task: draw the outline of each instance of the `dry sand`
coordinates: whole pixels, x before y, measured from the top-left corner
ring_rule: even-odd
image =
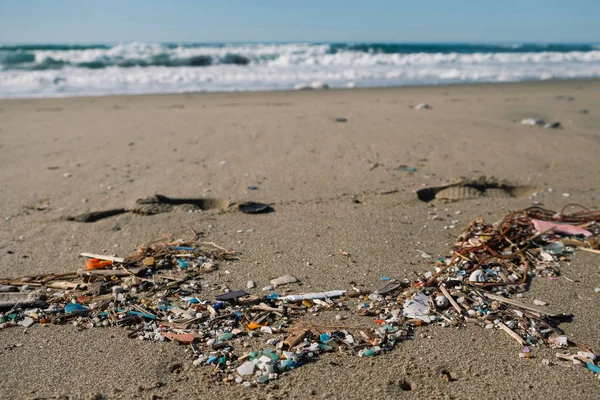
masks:
[[[208,280],[227,283],[231,288],[244,288],[248,278],[257,281],[259,289],[275,276],[292,272],[304,282],[297,290],[346,289],[352,281],[371,289],[380,286],[380,276],[415,278],[412,271],[430,270],[431,266],[416,250],[442,256],[462,226],[481,215],[492,222],[506,211],[531,206],[531,197],[471,200],[447,204],[427,204],[416,199],[415,190],[463,176],[492,175],[518,183],[538,187],[544,207],[557,210],[568,201],[600,207],[600,80],[307,92],[174,95],[0,101],[0,277],[14,277],[27,274],[72,271],[81,266],[80,251],[128,254],[138,245],[167,233],[187,238],[187,225],[204,232],[211,241],[240,251],[244,259],[224,266]],[[79,331],[71,326],[32,326],[25,335],[22,328],[0,330],[1,398],[104,395],[110,398],[264,398],[276,396],[287,398],[598,398],[600,380],[584,368],[565,365],[542,366],[543,357],[555,361],[553,349],[535,349],[536,359],[519,360],[519,346],[502,332],[473,326],[462,329],[425,327],[391,353],[368,359],[330,354],[264,387],[249,390],[235,385],[209,385],[204,369],[194,367],[181,345],[130,340],[122,328]],[[555,281],[536,278],[523,300],[542,299],[559,312],[575,313],[574,322],[562,325],[567,334],[600,351],[600,295],[593,290],[600,285],[600,255],[579,252],[563,267],[564,276]],[[127,214],[88,224],[64,221],[61,217],[89,211],[131,205],[136,199],[158,193],[174,196],[202,196],[236,201],[251,200],[273,203],[276,213],[249,216],[238,212],[169,213],[146,217]],[[518,124],[526,116],[561,121],[565,129],[551,130]],[[457,380],[448,384],[435,373],[438,367],[446,367]],[[417,167],[415,174],[393,170],[401,164]],[[409,107],[424,101],[433,108],[417,111]],[[181,361],[184,371],[171,374],[170,366]],[[318,318],[328,322],[335,316],[322,312]],[[398,383],[408,382],[413,390],[402,391]],[[434,208],[443,220],[429,219]],[[340,248],[353,254],[348,258],[339,256]],[[457,229],[443,229],[457,219]],[[334,122],[337,117],[347,118],[347,123]],[[349,322],[366,323],[353,317]],[[45,203],[48,209],[34,210]]]

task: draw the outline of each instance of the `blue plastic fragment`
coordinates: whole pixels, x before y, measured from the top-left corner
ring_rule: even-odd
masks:
[[[271,299],[275,299],[279,298],[279,295],[275,293],[271,293],[273,294],[268,294],[267,293],[266,298]]]
[[[296,364],[295,360],[287,359],[282,362],[282,366],[286,369],[291,369],[295,368]]]
[[[600,367],[596,366],[593,362],[590,361],[586,363],[587,368],[591,371],[597,374],[600,374]]]
[[[380,278],[382,282],[383,281],[388,281],[392,278],[385,276],[384,276]]]
[[[327,333],[324,333],[320,335],[320,341],[324,343],[329,341],[330,340],[331,340],[330,334],[329,336]]]
[[[278,361],[279,360],[279,356],[272,351],[267,349],[263,351],[263,355],[268,357],[269,358],[274,361]]]
[[[68,314],[79,313],[88,311],[88,309],[82,305],[77,303],[70,303],[65,306],[65,312]]]
[[[213,306],[214,309],[216,310],[223,309],[225,307],[225,303],[223,302],[216,302]]]
[[[216,362],[217,361],[217,357],[214,356],[210,356],[207,361],[207,364],[211,364]]]
[[[189,262],[187,260],[181,259],[177,259],[177,262],[181,268],[185,268],[189,267]]]
[[[168,247],[172,250],[179,251],[195,251],[199,249],[193,247],[177,246],[172,246]]]
[[[239,320],[245,317],[245,314],[241,312],[237,311],[234,311],[233,313],[235,317],[235,319]]]
[[[401,165],[393,169],[397,171],[411,172],[415,172],[418,170],[414,167],[403,165]]]
[[[248,190],[258,190],[258,187],[256,186],[248,186]]]
[[[135,315],[140,316],[144,318],[155,320],[156,318],[156,316],[146,313],[135,311],[128,311],[127,314],[131,315]]]
[[[366,349],[368,350],[365,350],[363,354],[367,357],[371,357],[371,356],[375,355],[375,350],[371,349]]]
[[[194,297],[192,298],[187,299],[187,302],[192,304],[196,304],[201,302],[195,297]]]
[[[157,309],[161,311],[167,311],[172,308],[172,306],[161,302],[159,302],[156,306]]]

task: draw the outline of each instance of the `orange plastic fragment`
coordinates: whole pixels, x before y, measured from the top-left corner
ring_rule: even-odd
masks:
[[[259,324],[254,322],[250,322],[247,326],[247,329],[250,330],[258,329],[259,328],[266,325],[267,324]]]
[[[91,258],[93,259],[88,259],[86,262],[86,267],[88,270],[101,269],[105,268],[108,266],[112,266],[113,262],[110,260],[103,260],[96,258]]]
[[[385,320],[380,319],[376,319],[375,322],[377,324],[384,324],[385,322]]]
[[[312,302],[308,300],[303,300],[302,303],[305,307],[310,308],[313,306]]]
[[[178,341],[181,344],[190,344],[196,339],[196,335],[194,334],[177,334],[165,332],[163,332],[162,335],[169,339],[174,341]]]

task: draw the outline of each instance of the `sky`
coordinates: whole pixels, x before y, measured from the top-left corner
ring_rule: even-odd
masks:
[[[157,42],[289,42],[296,41],[321,42],[600,42],[600,0],[364,0],[216,0],[210,1],[188,0],[0,0],[0,43],[107,43],[136,41]]]

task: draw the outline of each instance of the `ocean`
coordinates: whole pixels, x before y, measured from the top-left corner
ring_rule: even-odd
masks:
[[[332,88],[361,87],[382,87],[455,83],[501,82],[600,77],[600,44],[435,44],[361,43],[281,43],[185,44],[133,42],[135,43],[83,45],[0,45],[0,98],[29,97],[62,97],[92,95],[278,90],[296,89],[325,84]]]

